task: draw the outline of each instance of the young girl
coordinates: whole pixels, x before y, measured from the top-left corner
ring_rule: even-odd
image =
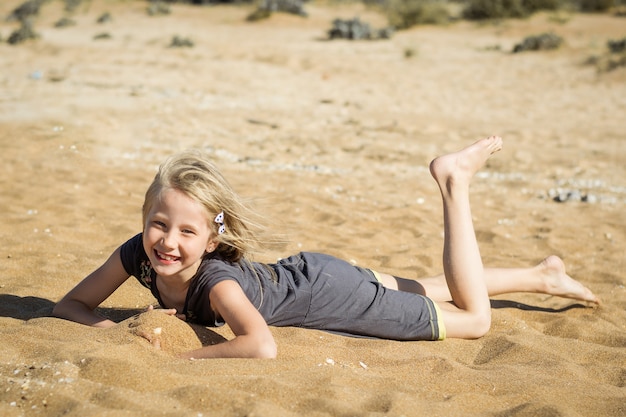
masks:
[[[491,317],[489,296],[511,292],[538,292],[598,303],[591,291],[568,276],[561,258],[551,256],[532,268],[510,269],[484,269],[474,231],[469,201],[470,180],[492,153],[501,150],[502,140],[492,135],[456,152],[431,161],[430,170],[441,191],[444,223],[443,275],[418,281],[404,279],[358,267],[327,255],[304,252],[269,265],[249,261],[247,257],[255,241],[251,213],[206,156],[196,152],[186,152],[172,157],[163,164],[146,194],[143,209],[143,231],[119,247],[102,266],[88,276],[65,296],[53,309],[56,316],[98,327],[109,327],[116,324],[97,315],[93,310],[132,275],[149,288],[166,312],[187,321],[210,326],[229,325],[236,337],[226,342],[185,353],[184,358],[239,357],[272,358],[276,356],[276,345],[268,326],[293,326],[397,340],[440,340],[446,337],[475,338],[483,336],[490,329]]]

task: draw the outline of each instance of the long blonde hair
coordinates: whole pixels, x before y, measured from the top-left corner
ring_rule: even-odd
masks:
[[[157,174],[146,192],[142,211],[144,226],[149,212],[154,204],[160,196],[163,190],[170,189],[179,190],[202,205],[206,211],[208,222],[215,235],[215,239],[219,242],[216,250],[225,260],[236,262],[245,259],[261,245],[257,234],[263,230],[260,215],[251,209],[233,189],[206,154],[198,150],[189,150],[174,155],[166,159],[160,166]],[[213,220],[220,212],[224,213],[223,224],[225,228],[223,233],[218,233],[220,225]]]

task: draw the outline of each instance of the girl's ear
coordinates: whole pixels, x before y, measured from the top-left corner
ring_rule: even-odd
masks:
[[[207,243],[206,252],[208,253],[212,253],[216,249],[219,244],[218,240],[217,242],[212,236]]]

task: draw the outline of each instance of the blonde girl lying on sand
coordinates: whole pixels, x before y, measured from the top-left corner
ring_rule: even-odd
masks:
[[[511,269],[483,268],[470,211],[469,188],[471,179],[491,155],[502,148],[502,139],[493,135],[454,153],[433,159],[430,170],[441,191],[444,223],[443,275],[414,281],[358,267],[330,256],[304,252],[281,260],[274,264],[263,264],[249,261],[248,256],[256,240],[249,210],[205,155],[191,151],[175,155],[164,162],[146,194],[143,209],[143,231],[120,246],[103,265],[86,277],[56,305],[53,312],[56,316],[97,327],[110,327],[116,324],[96,314],[94,309],[132,275],[151,290],[165,313],[206,326],[229,325],[236,337],[221,344],[207,346],[182,354],[184,358],[240,357],[275,358],[278,349],[268,326],[292,326],[396,340],[440,340],[446,337],[476,339],[488,332],[491,323],[490,296],[512,292],[536,292],[597,303],[597,298],[590,290],[568,276],[561,258],[550,256],[534,267]]]

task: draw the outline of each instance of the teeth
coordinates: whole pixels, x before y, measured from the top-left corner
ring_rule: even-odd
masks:
[[[178,259],[177,257],[166,255],[167,254],[158,253],[159,257],[165,260],[170,261],[174,261]]]

